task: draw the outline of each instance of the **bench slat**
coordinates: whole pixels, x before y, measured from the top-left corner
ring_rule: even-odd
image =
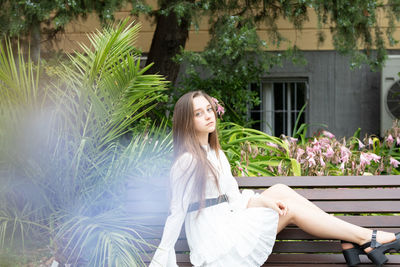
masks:
[[[277,241],[274,246],[273,253],[340,253],[341,251],[340,242],[336,241],[288,241],[290,242],[284,241]]]
[[[288,227],[283,230],[277,235],[277,240],[309,240],[322,239],[320,238],[316,238],[315,236],[311,235],[296,227],[297,228],[295,228]],[[400,226],[395,228],[390,228],[374,227],[373,229],[392,232],[400,232]]]
[[[341,253],[341,249],[340,242],[336,240],[324,241],[283,241],[277,240],[275,244],[273,249],[273,253]],[[182,253],[189,252],[189,248],[187,243],[185,239],[178,239],[175,246],[175,251],[178,253]],[[159,243],[159,239],[151,239],[146,241],[151,245],[142,245],[142,249],[147,252],[153,252]]]
[[[343,255],[339,254],[331,254],[327,255],[315,254],[273,254],[269,256],[267,263],[262,266],[274,266],[274,264],[282,264],[285,266],[289,266],[293,265],[300,266],[309,266],[306,264],[311,264],[313,265],[318,264],[318,266],[326,266],[322,264],[331,264],[328,266],[332,266],[332,264],[341,264],[338,266],[345,266],[344,261]],[[191,266],[189,256],[188,254],[176,254],[177,261],[181,263],[180,266]],[[396,266],[400,266],[400,255],[387,255],[389,262],[384,265],[389,266],[391,265]],[[362,263],[371,266],[371,262],[365,255],[361,255],[360,259]],[[184,265],[185,262],[189,265]]]
[[[337,216],[339,218],[351,223],[361,226],[369,228],[384,227],[400,227],[400,216],[392,216]],[[163,229],[166,218],[166,215],[161,215],[163,216],[139,220],[137,222],[143,225],[150,231],[158,231],[159,234],[160,228]]]
[[[326,264],[344,264],[344,258],[342,254],[330,254],[326,255],[318,254],[272,254],[268,259],[267,263],[262,266],[269,266],[278,263],[282,263],[290,264],[301,264],[301,263],[305,264],[309,263],[314,264]],[[400,255],[387,255],[389,262],[385,265],[400,265]],[[360,255],[361,262],[367,264],[371,267],[371,261],[364,255]]]
[[[292,187],[296,187],[305,188],[310,187],[314,188],[319,187],[400,187],[400,175],[388,175],[386,176],[312,176],[294,176],[286,177],[288,176],[265,177],[236,177],[239,187],[244,188],[263,188],[271,186],[278,183],[285,184]]]
[[[400,217],[398,216],[339,216],[337,217],[353,224],[355,224],[361,226],[370,228],[374,228],[378,226],[383,227],[400,227]]]
[[[386,176],[313,176],[287,177],[283,176],[273,177],[236,177],[238,183],[241,188],[267,188],[278,183],[283,183],[295,188],[302,188],[333,187],[400,187],[400,175],[388,175]],[[141,201],[145,199],[149,200],[153,199],[163,201],[167,201],[167,190],[166,192],[167,185],[162,186],[148,185],[147,187],[139,189],[133,188],[129,189],[129,193],[126,197],[127,202]],[[399,188],[394,190],[396,191],[400,190]]]
[[[277,239],[290,240],[310,240],[321,239],[316,237],[311,235],[296,227],[287,227],[278,234]],[[148,231],[144,232],[139,231],[140,236],[145,240],[156,239],[159,241],[160,237],[161,237],[164,226],[154,226],[151,230],[151,232]],[[400,232],[400,226],[394,227],[385,227],[379,226],[381,227],[368,227],[375,229],[384,231],[395,232]],[[181,234],[180,232],[179,238],[182,239],[186,238],[185,232],[182,228]]]
[[[313,200],[339,199],[348,200],[363,200],[367,199],[374,200],[372,199],[391,200],[400,200],[400,188],[364,188],[360,189],[348,188],[342,188],[338,190],[334,188],[296,189],[294,190],[308,199]],[[150,202],[154,201],[154,203],[161,203],[164,207],[169,202],[164,194],[159,194],[151,195],[147,194],[131,194],[125,199],[126,203],[130,203],[135,206],[137,206],[136,202],[150,201]],[[262,193],[266,188],[262,189],[254,189],[254,191],[258,193]]]
[[[339,218],[348,222],[361,226],[369,228],[383,228],[392,229],[396,229],[400,228],[400,216],[392,216],[336,216]],[[166,214],[161,214],[158,216],[154,215],[145,219],[138,221],[140,223],[145,226],[144,231],[140,231],[141,235],[142,233],[145,238],[150,237],[156,236],[160,237],[161,236],[166,218]],[[292,232],[293,228],[285,228],[283,232],[287,230]],[[181,235],[184,233],[184,227],[182,227]],[[399,232],[399,230],[394,232]]]
[[[306,198],[312,201],[317,200],[335,200],[339,199],[344,200],[400,200],[400,188],[391,188],[357,189],[352,189],[344,188],[339,190],[337,189],[296,189],[296,193],[297,192]],[[255,190],[259,192],[264,190]]]
[[[369,201],[363,200],[365,201],[314,201],[313,203],[320,207],[322,209],[327,212],[346,213],[400,213],[400,201]]]
[[[380,201],[378,200],[372,201],[368,200],[354,201],[349,200],[345,201],[337,200],[331,201],[313,201],[315,204],[327,212],[347,213],[348,212],[360,212],[383,213],[387,212],[400,213],[400,200],[384,200]],[[168,204],[164,202],[165,203],[154,201],[138,201],[135,205],[131,205],[129,212],[131,212],[137,215],[141,214],[150,213],[167,213],[168,209]]]

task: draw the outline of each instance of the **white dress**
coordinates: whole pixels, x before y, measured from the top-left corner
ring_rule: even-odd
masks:
[[[154,255],[149,267],[177,267],[174,246],[180,233],[183,222],[185,222],[185,230],[190,252],[190,262],[197,267],[253,267],[260,266],[266,261],[272,250],[275,240],[279,214],[270,208],[246,208],[250,197],[259,195],[250,190],[244,190],[240,193],[236,179],[232,176],[229,163],[224,153],[219,150],[219,159],[216,155],[215,151],[204,145],[208,159],[219,173],[219,182],[221,193],[227,195],[229,201],[205,208],[197,216],[197,212],[187,212],[189,202],[194,202],[190,198],[189,194],[185,194],[192,184],[191,174],[195,164],[192,155],[188,153],[183,154],[172,167],[171,174],[172,197],[170,207],[170,214],[166,221],[161,241]],[[220,195],[214,181],[210,178],[206,185],[205,198],[214,198]]]

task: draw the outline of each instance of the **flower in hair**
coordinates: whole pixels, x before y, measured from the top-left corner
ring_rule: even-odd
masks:
[[[216,111],[219,116],[222,117],[222,116],[225,112],[224,108],[220,103],[219,105],[219,101],[216,98],[212,97],[212,99],[216,107]]]

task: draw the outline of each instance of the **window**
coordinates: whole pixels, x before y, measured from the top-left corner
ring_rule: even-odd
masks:
[[[278,136],[282,134],[289,136],[292,136],[294,127],[297,119],[300,116],[298,127],[302,124],[306,122],[306,115],[304,111],[301,115],[300,111],[307,101],[307,92],[308,84],[306,79],[276,79],[272,80],[264,81],[259,84],[252,84],[250,89],[257,92],[261,101],[260,106],[255,106],[250,112],[251,118],[256,122],[253,126],[253,128],[258,129],[271,135]]]

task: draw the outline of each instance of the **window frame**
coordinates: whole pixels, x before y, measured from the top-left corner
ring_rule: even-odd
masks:
[[[290,87],[286,84],[293,83],[305,83],[305,103],[309,103],[309,87],[310,81],[309,77],[270,77],[261,79],[257,85],[258,93],[260,97],[260,105],[259,109],[255,109],[249,110],[249,117],[251,117],[251,114],[255,112],[260,112],[260,130],[270,135],[275,135],[275,115],[277,111],[274,104],[274,100],[273,89],[274,83],[283,83],[285,88],[284,95],[284,102],[285,104],[289,103],[290,112],[288,112],[287,105],[282,109],[278,111],[285,112],[286,110],[287,117],[286,115],[287,127],[289,129],[284,129],[284,134],[290,136],[294,133],[291,132],[294,125],[292,125],[290,117],[292,113],[301,110],[293,109],[291,107],[291,100],[292,94],[287,95],[288,90],[290,93]],[[307,106],[304,111],[305,123],[307,123],[309,118],[309,110]],[[270,89],[264,89],[268,83]],[[267,126],[270,122],[270,127]]]

